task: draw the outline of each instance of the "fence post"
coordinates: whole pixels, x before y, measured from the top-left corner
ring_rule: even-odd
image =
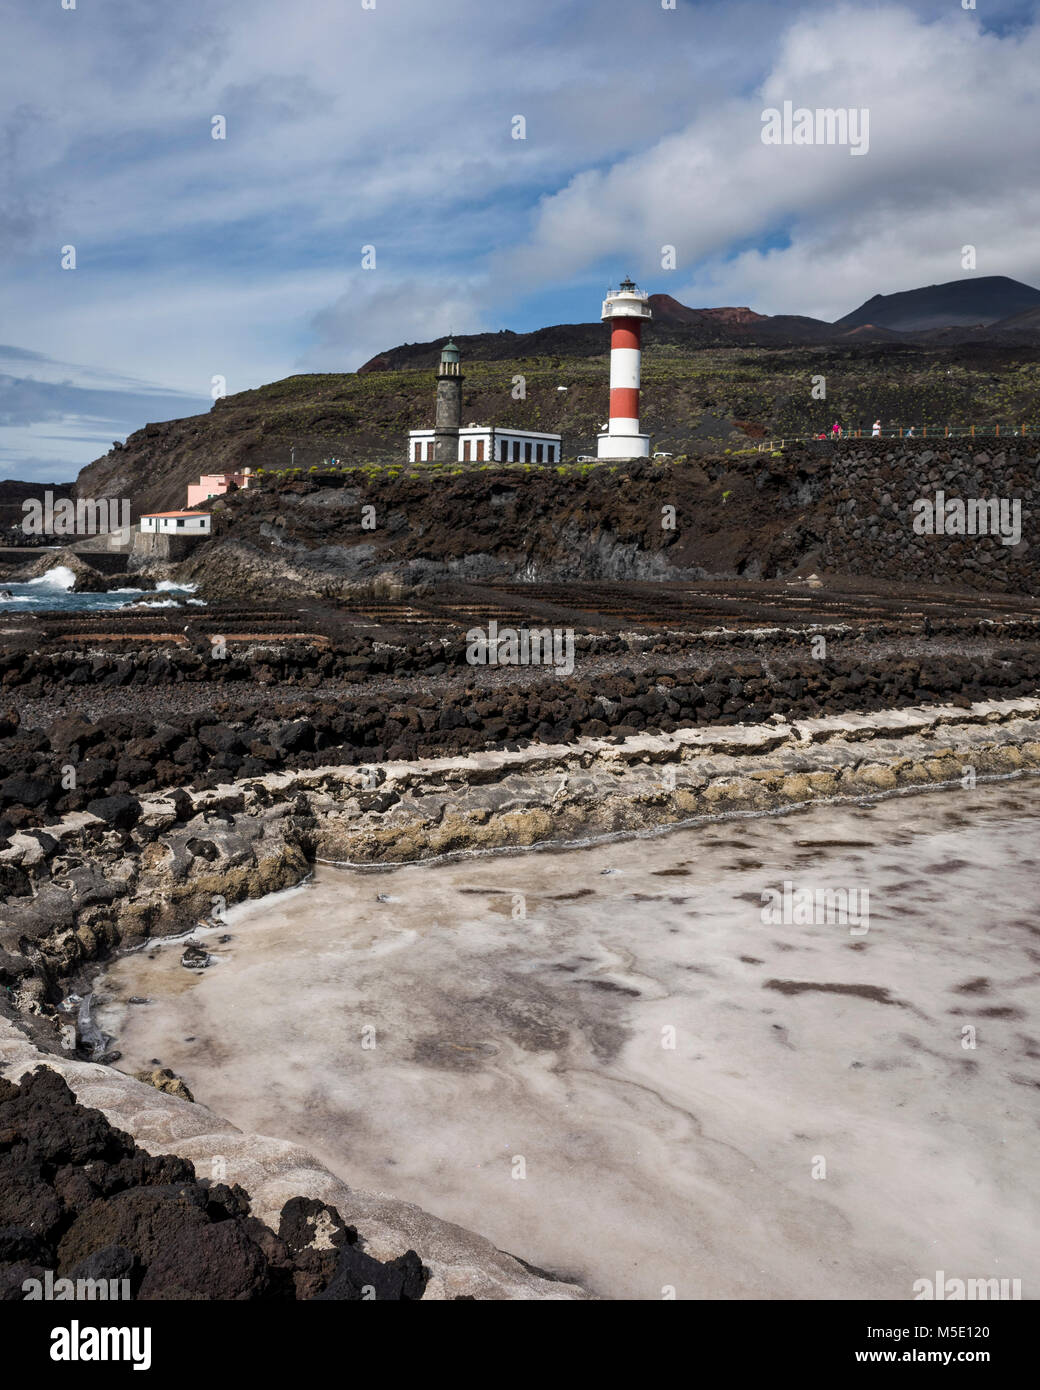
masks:
[[[923,425],[923,437],[927,439],[927,425]]]
[[[999,438],[1000,431],[1000,427],[999,422],[995,428],[995,435]]]
[[[975,426],[973,423],[970,427],[970,437],[975,438]]]
[[[949,437],[949,426],[945,426],[945,437]]]

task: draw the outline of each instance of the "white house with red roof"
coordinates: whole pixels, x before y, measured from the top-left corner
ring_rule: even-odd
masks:
[[[205,536],[211,533],[211,515],[207,511],[179,510],[142,514],[140,521],[141,532],[145,534],[159,534],[189,537]]]

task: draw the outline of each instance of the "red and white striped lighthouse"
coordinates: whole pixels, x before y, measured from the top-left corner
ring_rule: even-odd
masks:
[[[625,279],[617,291],[609,291],[603,305],[601,318],[611,323],[610,388],[609,424],[606,432],[598,435],[598,458],[633,458],[649,456],[649,436],[639,432],[639,408],[642,323],[652,317],[646,293],[639,290],[631,280]]]

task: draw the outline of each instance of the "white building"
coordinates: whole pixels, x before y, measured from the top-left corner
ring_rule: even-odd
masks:
[[[457,458],[459,462],[505,461],[539,463],[557,463],[561,461],[562,434],[476,425],[459,428]],[[432,461],[434,457],[435,432],[432,428],[408,431],[409,460],[413,462]]]
[[[473,424],[462,428],[463,382],[459,347],[449,339],[442,349],[437,374],[435,428],[408,431],[408,462],[522,462],[536,464],[548,464],[561,462],[562,438],[561,434]]]
[[[209,535],[211,531],[211,516],[208,512],[194,511],[172,511],[156,513],[143,514],[140,519],[141,533],[189,536]]]

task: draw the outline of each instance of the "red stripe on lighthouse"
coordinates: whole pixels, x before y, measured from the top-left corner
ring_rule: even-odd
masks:
[[[638,388],[611,388],[609,412],[611,418],[620,419],[638,419],[639,413],[639,399],[640,393]]]
[[[611,350],[625,348],[640,349],[641,343],[641,332],[642,320],[634,318],[619,318],[612,321]]]

